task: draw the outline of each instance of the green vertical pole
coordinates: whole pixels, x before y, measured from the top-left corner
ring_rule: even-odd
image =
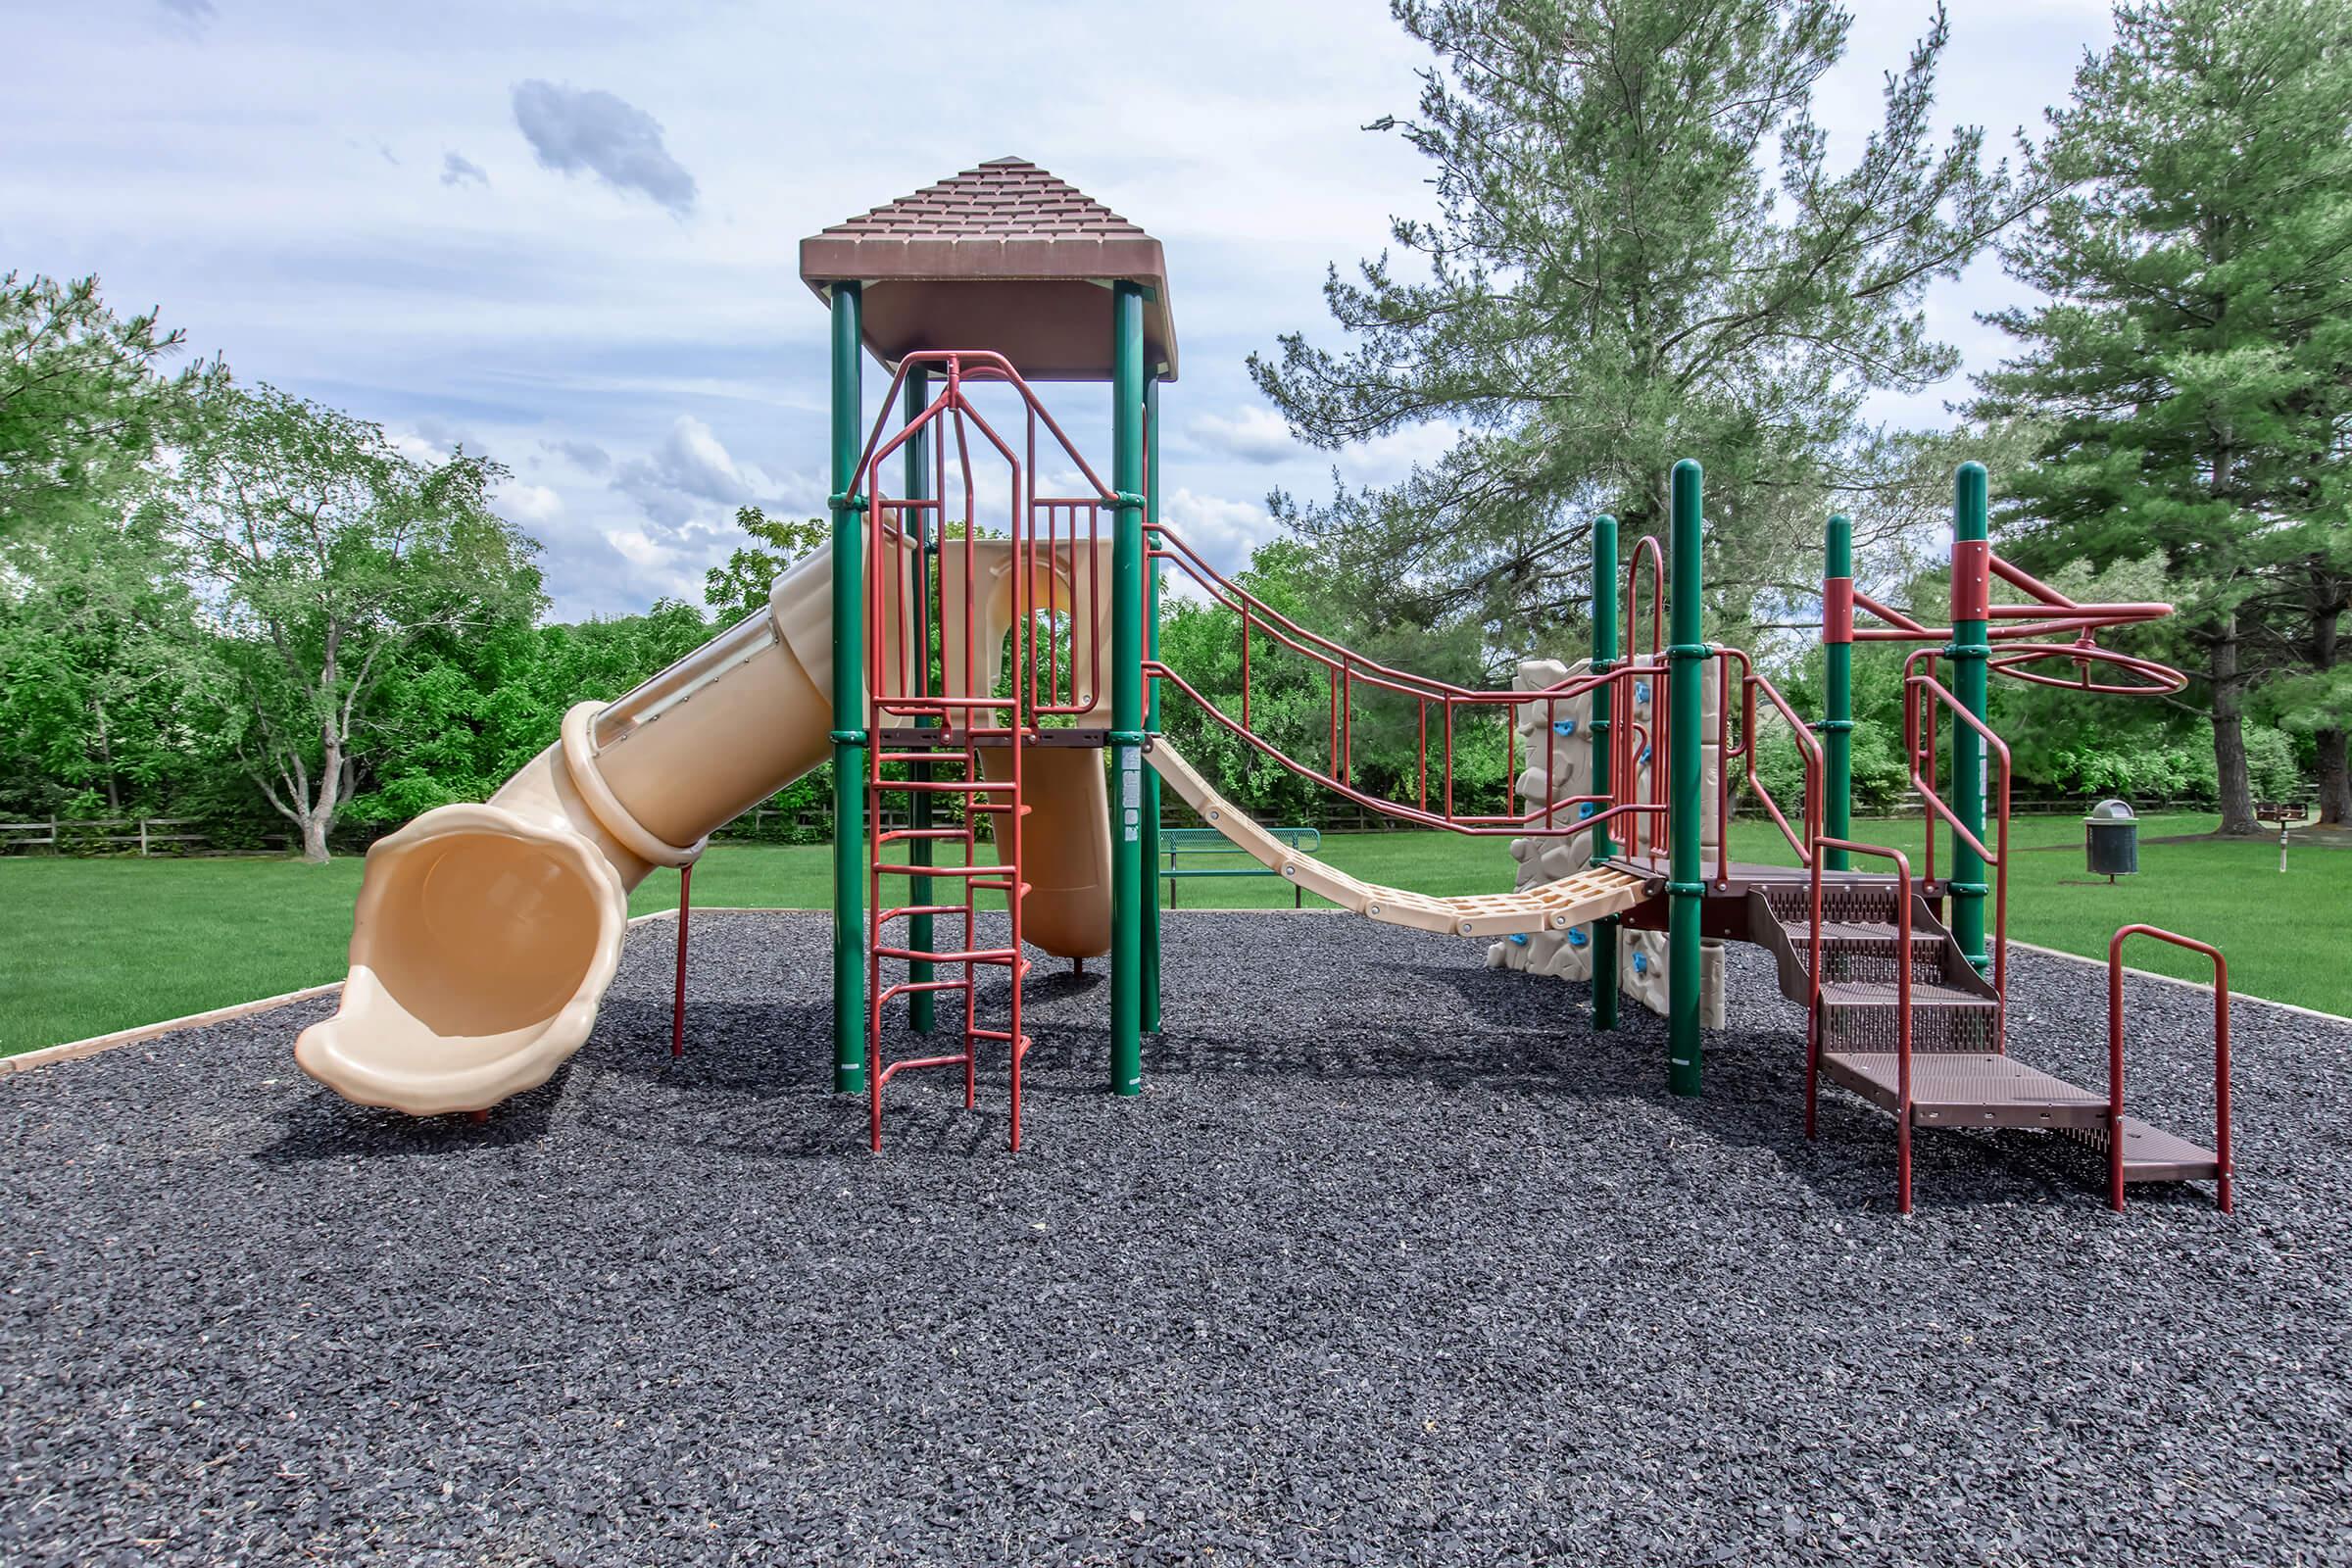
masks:
[[[1618,651],[1617,520],[1605,514],[1594,519],[1592,569],[1592,672],[1599,675],[1614,667]],[[1616,1028],[1619,991],[1617,915],[1605,915],[1592,924],[1592,1024],[1597,1031]],[[1609,742],[1613,727],[1613,688],[1604,685],[1594,690],[1590,734],[1593,795],[1608,796],[1612,787]],[[1610,826],[1605,821],[1593,829],[1592,857],[1596,863],[1614,855]]]
[[[929,670],[933,633],[930,584],[942,519],[923,510],[912,510],[916,547],[912,564],[918,658]],[[904,494],[909,500],[930,499],[930,430],[909,437],[903,448],[905,462]],[[908,370],[906,380],[905,419],[911,424],[928,405],[928,370],[920,366]],[[915,991],[908,996],[909,1021],[914,1032],[929,1033],[935,1025],[935,996],[931,991]],[[908,947],[915,952],[934,952],[935,922],[929,913],[909,916]],[[928,791],[916,791],[909,805],[910,827],[927,831],[933,824],[933,799]],[[927,865],[933,862],[933,841],[920,836],[909,843],[910,864]],[[933,903],[933,879],[919,876],[911,881],[909,900],[918,906]],[[930,983],[937,973],[933,963],[916,959],[909,964],[909,982]],[[934,772],[928,763],[916,763],[911,770],[915,779],[929,779]],[[918,727],[930,727],[934,721],[927,716],[917,719]]]
[[[1686,458],[1675,465],[1671,484],[1669,612],[1671,643],[1669,778],[1669,958],[1670,1088],[1680,1096],[1699,1094],[1702,1068],[1699,1016],[1703,883],[1701,879],[1702,685],[1710,651],[1702,640],[1701,538],[1703,522],[1703,474],[1699,463]]]
[[[1825,715],[1820,724],[1824,759],[1824,832],[1832,838],[1850,838],[1852,708],[1852,524],[1844,514],[1832,514],[1827,526],[1822,636],[1825,665]],[[1847,851],[1826,851],[1825,868],[1846,871],[1850,858]]]
[[[1962,464],[1955,473],[1952,608],[1953,641],[1946,651],[1953,662],[1954,694],[1968,712],[1984,719],[1987,706],[1989,569],[1986,469],[1976,462]],[[1984,858],[1955,836],[1950,882],[1953,933],[1964,955],[1981,971],[1988,969],[1984,910],[1987,888]],[[1984,840],[1985,802],[1985,754],[1982,738],[1964,723],[1952,722],[1954,812],[1971,833]]]
[[[864,881],[866,759],[862,565],[864,499],[854,494],[860,447],[861,402],[860,288],[857,283],[834,283],[831,293],[831,564],[834,834],[834,1087],[837,1093],[862,1093],[866,1086]]]
[[[1142,954],[1143,974],[1141,1029],[1155,1034],[1161,1026],[1161,924],[1159,887],[1161,782],[1156,772],[1146,767],[1143,774],[1143,815],[1140,858],[1144,872]],[[1160,383],[1156,372],[1148,375],[1145,387],[1146,489],[1148,521],[1155,527],[1160,517]],[[1159,655],[1159,574],[1147,554],[1144,564],[1147,586],[1145,640],[1150,657],[1155,662]],[[1147,683],[1145,694],[1145,730],[1155,738],[1160,732],[1160,683],[1154,678]]]
[[[1114,1094],[1131,1097],[1141,1093],[1142,943],[1145,882],[1142,850],[1144,710],[1142,669],[1144,655],[1143,512],[1144,439],[1143,294],[1140,286],[1124,281],[1113,284],[1113,486],[1117,494],[1112,591],[1112,800],[1113,918],[1111,1022],[1111,1087]]]

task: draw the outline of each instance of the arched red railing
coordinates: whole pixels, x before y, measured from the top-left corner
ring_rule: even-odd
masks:
[[[1509,792],[1521,768],[1514,718],[1533,704],[1544,709],[1543,760],[1546,778],[1557,777],[1559,705],[1607,687],[1622,694],[1617,710],[1630,715],[1633,679],[1650,673],[1629,664],[1607,673],[1581,675],[1539,690],[1485,690],[1413,673],[1380,662],[1300,625],[1219,571],[1164,523],[1150,525],[1150,558],[1192,579],[1204,600],[1236,613],[1241,626],[1242,685],[1240,717],[1227,713],[1176,670],[1159,661],[1147,662],[1147,674],[1170,683],[1237,740],[1293,773],[1394,819],[1474,835],[1574,835],[1619,819],[1664,813],[1664,803],[1635,800],[1623,784],[1608,793],[1572,796],[1520,809],[1480,810],[1459,800],[1457,759],[1464,715],[1494,714],[1504,727],[1504,789]],[[1253,728],[1251,670],[1270,643],[1321,671],[1327,692],[1326,754],[1321,764],[1284,753]],[[1354,780],[1353,753],[1357,696],[1368,691],[1410,701],[1415,710],[1414,800],[1406,802],[1372,794]],[[1623,724],[1612,733],[1612,760],[1629,756],[1639,725]],[[1613,779],[1629,779],[1631,767],[1619,767]]]

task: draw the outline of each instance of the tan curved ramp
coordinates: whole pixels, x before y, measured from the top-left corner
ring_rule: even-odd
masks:
[[[1206,823],[1276,873],[1330,902],[1381,922],[1468,937],[1495,937],[1565,929],[1631,907],[1644,897],[1642,878],[1613,868],[1590,868],[1529,890],[1486,896],[1435,897],[1364,882],[1282,843],[1218,795],[1164,737],[1154,737],[1145,760]]]

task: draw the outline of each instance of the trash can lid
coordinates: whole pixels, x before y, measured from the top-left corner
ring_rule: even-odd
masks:
[[[2096,804],[2083,819],[2087,823],[2126,821],[2136,821],[2135,814],[2128,803],[2119,799],[2109,799]]]

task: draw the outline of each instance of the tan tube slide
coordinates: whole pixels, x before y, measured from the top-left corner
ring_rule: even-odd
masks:
[[[310,1075],[353,1102],[425,1115],[484,1108],[544,1082],[585,1040],[617,965],[631,889],[656,867],[691,864],[713,830],[828,760],[831,723],[830,559],[819,550],[777,581],[765,609],[611,704],[581,703],[565,713],[560,738],[482,805],[450,805],[427,812],[371,847],[355,913],[349,970],[337,1013],[299,1035],[296,1061]],[[1108,831],[1099,752],[1062,753],[1085,763],[1033,770],[1026,833],[1034,888],[1024,934],[1045,951],[1075,957],[1108,950]],[[1054,864],[1056,882],[1092,863],[1101,886],[1054,886],[1036,874]],[[1091,812],[1083,774],[1092,767]]]

